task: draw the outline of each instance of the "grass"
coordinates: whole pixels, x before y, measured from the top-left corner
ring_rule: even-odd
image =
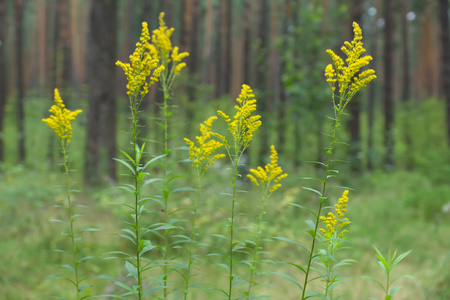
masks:
[[[420,172],[396,172],[391,174],[379,173],[365,176],[352,184],[359,190],[350,194],[349,217],[353,222],[349,234],[351,256],[359,262],[345,269],[345,273],[356,277],[347,279],[348,283],[340,286],[342,293],[353,295],[348,299],[366,299],[370,297],[380,297],[380,292],[372,282],[358,277],[364,275],[380,278],[381,272],[377,267],[372,244],[383,250],[399,248],[400,253],[412,248],[412,254],[396,268],[396,274],[410,274],[418,280],[405,280],[399,283],[405,287],[396,294],[397,299],[448,299],[450,288],[449,254],[450,214],[441,212],[435,202],[431,207],[417,205],[423,202],[446,201],[441,195],[450,193],[450,187],[435,183],[426,175]],[[55,273],[55,266],[61,258],[50,250],[64,247],[65,238],[54,234],[61,228],[47,220],[54,218],[58,211],[52,206],[63,194],[63,179],[59,172],[36,171],[18,167],[13,169],[4,170],[0,176],[0,220],[2,230],[0,234],[0,251],[2,255],[0,266],[3,275],[0,280],[0,299],[34,299],[49,295],[62,295],[65,289],[64,284],[55,284],[55,279],[45,277]],[[111,212],[110,200],[125,197],[113,188],[101,192],[91,191],[75,196],[81,204],[89,204],[90,209],[83,212],[84,216],[80,221],[87,227],[98,227],[102,230],[101,234],[92,233],[86,236],[87,242],[96,245],[94,252],[98,258],[85,266],[89,272],[120,276],[117,272],[122,269],[119,262],[101,260],[102,254],[109,250],[122,249],[128,246],[111,234],[118,231],[120,216]],[[303,218],[297,215],[286,203],[293,200],[308,201],[294,179],[299,176],[292,176],[279,195],[268,202],[268,220],[275,220],[267,227],[269,235],[299,235],[304,229]],[[207,209],[200,215],[201,236],[206,244],[211,245],[213,239],[204,232],[219,232],[224,225],[213,222],[226,212],[215,210],[223,200],[210,191]],[[294,286],[286,280],[273,276],[258,279],[272,284],[273,288],[261,286],[254,288],[266,291],[276,299],[295,299]],[[269,246],[273,260],[279,259],[305,262],[306,258],[300,255],[289,244],[273,243]],[[96,293],[103,293],[108,287],[107,280],[100,280],[95,283]],[[267,269],[283,271],[294,276],[293,270],[285,265],[273,265]],[[185,194],[180,200],[180,205],[190,203],[194,195]],[[212,182],[221,177],[220,168],[214,168],[215,172],[208,179]],[[219,270],[203,264],[200,269],[213,273]],[[206,281],[221,281],[219,276],[205,276]],[[207,299],[203,292],[197,299]],[[203,249],[202,254],[208,253],[208,249]],[[426,192],[427,198],[419,197]],[[245,207],[248,212],[255,208]],[[436,215],[440,221],[436,224]]]

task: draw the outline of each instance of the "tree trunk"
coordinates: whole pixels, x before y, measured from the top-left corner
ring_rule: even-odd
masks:
[[[0,163],[4,161],[4,152],[3,129],[3,124],[5,112],[5,108],[7,97],[7,85],[6,60],[6,53],[5,49],[6,43],[7,14],[7,0],[0,0]]]
[[[203,53],[205,60],[203,72],[203,82],[207,84],[214,83],[215,81],[213,77],[215,73],[213,67],[213,61],[214,63],[213,54],[214,56],[213,49],[213,44],[214,38],[213,34],[214,30],[214,10],[213,1],[207,1],[205,5],[206,5],[205,16],[205,21],[204,28],[205,26],[204,41],[204,51]]]
[[[373,168],[373,160],[374,156],[373,143],[374,111],[375,107],[376,95],[376,91],[378,83],[375,79],[368,87],[367,111],[368,119],[368,123],[367,160],[367,169],[372,172]],[[375,21],[373,28],[374,31],[369,54],[374,58],[374,62],[376,63],[378,56],[378,28]]]
[[[24,98],[25,94],[24,79],[23,48],[23,19],[24,7],[25,5],[24,0],[14,0],[15,8],[15,21],[16,55],[16,70],[17,78],[16,76],[17,98],[17,119],[18,141],[18,158],[20,163],[25,163],[25,143],[24,120]]]
[[[251,86],[250,79],[251,57],[251,21],[250,23],[251,17],[251,1],[249,0],[244,0],[244,12],[243,10],[244,18],[243,16],[244,24],[244,83]]]
[[[282,76],[281,74],[283,74],[286,66],[286,58],[282,58],[281,62],[280,71],[280,75],[278,79],[278,82],[280,90],[280,100],[278,110],[278,149],[278,154],[281,155],[284,151],[286,140],[287,121],[286,118],[286,109],[288,97],[287,89],[284,86]],[[282,26],[283,38],[283,49],[287,49],[289,47],[287,38],[292,12],[292,0],[285,0],[284,5]]]
[[[71,61],[70,32],[69,20],[70,16],[69,11],[69,5],[68,0],[58,0],[56,3],[56,11],[58,32],[57,39],[57,51],[55,54],[57,63],[56,68],[57,72],[56,87],[61,89],[71,85],[70,84],[72,79]],[[68,101],[66,98],[66,102]]]
[[[394,47],[393,42],[393,15],[392,17],[393,9],[393,0],[385,0],[384,15],[385,19],[384,38],[384,118],[385,116],[384,125],[384,136],[385,156],[384,160],[385,166],[389,171],[394,165],[394,138],[393,134],[394,116],[393,87],[393,69],[392,56]]]
[[[89,93],[88,123],[85,162],[85,182],[88,184],[98,181],[100,161],[100,144],[104,143],[106,147],[108,171],[109,176],[114,181],[116,177],[116,170],[113,158],[116,157],[116,105],[115,96],[116,52],[117,30],[116,26],[117,22],[117,0],[97,0],[92,3],[92,8],[90,16],[89,49],[89,80],[90,84]]]
[[[359,119],[360,115],[360,98],[357,94],[352,100],[352,102],[349,108],[350,116],[349,120],[348,125],[350,136],[350,166],[352,171],[359,172],[361,169],[361,160],[360,153],[361,149],[360,140],[360,123]],[[362,21],[363,7],[364,1],[360,0],[353,0],[352,11],[352,20],[362,26]],[[349,29],[350,37],[353,37],[353,27],[351,22]]]
[[[258,67],[255,76],[255,84],[259,94],[259,109],[262,117],[264,120],[268,112],[267,96],[260,92],[266,90],[267,78],[267,49],[269,28],[268,27],[269,22],[268,21],[269,10],[270,4],[268,0],[262,0],[260,5],[259,33],[258,31],[259,43],[259,54],[261,57],[260,61],[256,62]],[[259,130],[260,138],[260,150],[258,156],[258,161],[261,166],[265,163],[265,154],[268,149],[268,135],[269,129],[266,122],[265,124],[264,121]]]
[[[449,7],[448,0],[439,0],[439,10],[441,29],[442,52],[441,69],[442,83],[444,95],[446,102],[447,133],[448,143],[450,147],[450,49],[449,34],[450,36],[449,27],[449,20],[448,11]]]
[[[410,151],[411,147],[411,136],[409,130],[409,119],[406,113],[408,108],[408,104],[410,100],[410,73],[409,40],[409,35],[407,15],[408,11],[407,0],[401,0],[401,12],[402,34],[402,65],[403,69],[402,96],[402,103],[404,116],[403,117],[403,126],[405,142],[407,151],[405,152],[406,160],[406,166],[409,170],[412,166]]]
[[[217,98],[230,91],[230,87],[231,61],[231,6],[232,0],[222,0],[219,2],[218,25],[218,32],[216,54],[216,62],[217,66],[216,73],[217,82],[216,89],[216,96]]]

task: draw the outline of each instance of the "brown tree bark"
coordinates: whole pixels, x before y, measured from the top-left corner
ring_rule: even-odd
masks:
[[[255,75],[255,84],[258,91],[265,91],[267,82],[267,66],[268,38],[269,30],[268,21],[270,4],[268,0],[262,0],[260,4],[260,13],[258,38],[259,42],[259,54],[261,58],[257,63],[257,69]],[[260,150],[258,156],[258,161],[262,166],[265,162],[265,154],[268,150],[268,128],[266,123],[262,123],[260,130],[259,128],[260,138]],[[266,95],[259,93],[259,110],[264,120],[264,117],[268,111],[268,103]]]
[[[56,69],[57,70],[56,87],[60,88],[64,88],[72,84],[72,54],[71,50],[70,21],[69,4],[69,0],[58,0],[56,3],[57,33],[57,45],[56,60],[57,64]]]
[[[15,14],[15,25],[16,59],[16,75],[17,101],[16,105],[17,113],[18,146],[18,158],[20,163],[25,163],[25,142],[24,119],[24,99],[25,95],[24,76],[23,49],[23,16],[25,4],[25,0],[14,0]]]
[[[283,152],[286,141],[286,136],[287,124],[286,115],[288,95],[287,90],[284,86],[282,76],[279,75],[278,82],[280,89],[280,99],[278,111],[278,153],[280,156]],[[293,6],[292,5],[292,0],[284,0],[283,15],[282,27],[283,41],[283,49],[287,49],[288,45],[287,35],[289,29]],[[280,73],[283,74],[286,66],[286,59],[282,59],[280,69]]]
[[[405,113],[408,107],[408,104],[410,100],[410,62],[409,39],[409,26],[407,18],[408,9],[408,5],[407,0],[401,0],[401,8],[402,48],[402,70],[403,74],[401,99],[403,108]],[[409,150],[411,146],[411,136],[409,130],[409,120],[408,116],[404,116],[403,125],[404,134],[405,142],[407,150],[405,154],[406,160],[406,166],[409,170],[412,166],[410,151]]]
[[[89,92],[88,123],[85,162],[85,183],[91,184],[99,181],[100,169],[100,146],[102,142],[106,147],[108,171],[109,177],[114,181],[116,177],[116,168],[113,158],[116,157],[116,104],[115,95],[116,67],[115,63],[116,59],[117,23],[117,0],[97,0],[92,3],[90,18],[89,47],[88,51],[89,55],[88,67],[90,87]]]
[[[7,0],[0,0],[0,162],[4,162],[4,152],[3,129],[3,123],[5,111],[5,107],[7,98],[7,85],[6,62],[6,53],[5,49],[6,45],[6,39],[7,17]]]
[[[206,1],[205,8],[205,21],[204,28],[205,26],[204,37],[204,49],[203,54],[205,58],[205,62],[203,70],[203,82],[207,84],[215,82],[215,76],[216,72],[215,71],[213,62],[214,62],[213,44],[214,38],[213,31],[214,33],[214,15],[215,9],[214,11],[213,1]]]
[[[378,80],[374,80],[368,87],[368,100],[367,107],[368,123],[367,160],[367,170],[372,171],[374,167],[373,157],[374,158],[373,140],[374,122],[374,114],[376,98],[376,92],[378,84]],[[378,27],[376,24],[376,20],[374,20],[373,29],[373,34],[371,43],[370,48],[370,55],[373,57],[375,64],[378,60]],[[379,1],[378,1],[376,6],[377,10],[380,8]]]
[[[357,172],[361,170],[361,157],[359,154],[361,150],[360,137],[360,111],[361,103],[360,98],[357,94],[352,100],[352,102],[349,108],[350,117],[349,118],[348,127],[350,135],[350,166],[353,171]],[[364,1],[360,0],[353,0],[352,11],[352,19],[349,28],[350,37],[353,37],[353,27],[352,25],[353,21],[357,23],[362,27],[362,20]]]
[[[439,0],[439,13],[441,29],[442,54],[441,63],[441,68],[442,84],[444,96],[446,100],[446,107],[447,129],[447,136],[449,147],[450,145],[450,45],[449,18],[448,13],[449,7],[448,0]]]
[[[217,80],[215,97],[217,98],[229,92],[230,89],[231,63],[231,6],[232,0],[221,0],[219,3],[217,31],[218,33],[216,47],[216,78]]]
[[[385,21],[384,34],[384,139],[385,153],[384,162],[385,166],[389,171],[394,165],[394,137],[393,133],[394,119],[394,111],[393,88],[392,81],[393,83],[393,68],[392,55],[394,50],[393,39],[393,0],[384,0],[384,17]]]
[[[251,0],[244,0],[244,9],[243,13],[244,27],[244,77],[244,84],[251,85],[250,73],[251,63],[251,8]]]

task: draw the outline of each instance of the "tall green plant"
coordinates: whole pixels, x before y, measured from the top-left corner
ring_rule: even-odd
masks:
[[[236,100],[238,104],[235,106],[236,112],[233,119],[220,110],[217,111],[217,114],[222,117],[228,126],[228,130],[231,135],[229,140],[223,135],[217,133],[213,133],[225,146],[229,158],[232,165],[233,173],[230,184],[233,189],[231,196],[231,206],[228,210],[230,214],[228,227],[229,229],[229,237],[224,237],[229,243],[229,248],[228,265],[222,264],[228,273],[228,289],[223,291],[228,299],[232,300],[233,288],[237,283],[242,282],[237,280],[238,276],[233,273],[234,261],[234,253],[246,248],[241,243],[235,241],[235,210],[237,198],[237,182],[240,175],[239,171],[240,161],[244,152],[248,147],[253,137],[253,133],[257,130],[261,123],[259,115],[252,115],[256,110],[256,100],[252,90],[249,86],[244,84],[242,87],[240,95]]]
[[[322,278],[322,276],[318,276],[311,278],[312,272],[312,263],[321,256],[316,250],[318,240],[318,232],[320,225],[322,212],[328,200],[328,188],[329,180],[338,174],[338,170],[332,169],[333,156],[336,146],[339,142],[338,133],[346,107],[355,94],[372,80],[376,78],[374,69],[370,69],[360,72],[361,68],[365,67],[372,60],[372,56],[361,56],[365,51],[362,41],[362,31],[358,24],[354,21],[353,25],[354,31],[354,39],[350,42],[345,42],[341,49],[346,54],[347,58],[345,61],[331,50],[326,51],[331,57],[334,63],[328,65],[325,70],[325,74],[332,93],[331,97],[334,110],[334,115],[332,119],[330,137],[331,141],[326,152],[328,156],[325,163],[321,162],[316,162],[326,169],[322,178],[310,178],[319,182],[321,186],[320,190],[307,187],[304,188],[317,194],[319,202],[316,211],[307,209],[313,216],[313,220],[307,221],[308,226],[311,228],[307,231],[312,238],[311,246],[308,248],[298,243],[286,238],[279,237],[277,238],[294,244],[300,247],[307,252],[308,260],[306,268],[294,263],[291,264],[304,273],[304,280],[302,284],[290,277],[284,275],[301,289],[301,300],[320,295],[317,293],[308,293],[308,285],[311,281]],[[304,209],[304,207],[295,203],[293,205]]]
[[[159,228],[164,229],[164,243],[161,248],[163,252],[164,268],[163,280],[164,290],[164,297],[166,300],[169,292],[168,282],[169,272],[174,266],[169,265],[173,262],[169,255],[170,244],[169,240],[171,232],[177,228],[175,219],[171,218],[173,210],[169,200],[170,196],[173,191],[170,187],[170,183],[179,176],[173,173],[169,164],[170,155],[173,149],[169,146],[169,141],[171,137],[169,130],[169,119],[172,114],[170,108],[173,106],[168,103],[171,98],[171,92],[175,78],[179,75],[181,70],[186,67],[186,63],[181,61],[190,54],[186,52],[179,53],[179,47],[173,47],[170,39],[174,31],[174,28],[168,28],[164,21],[164,11],[159,14],[159,28],[153,31],[152,38],[152,43],[150,46],[150,50],[153,56],[158,58],[164,67],[161,73],[160,80],[161,87],[163,94],[163,102],[159,103],[162,114],[162,121],[160,124],[164,133],[162,141],[158,141],[164,145],[164,155],[162,163],[158,165],[162,168],[163,173],[162,184],[161,188],[163,201],[161,203],[162,207],[161,210],[164,216],[164,223]]]
[[[273,144],[271,150],[270,162],[263,167],[259,167],[256,169],[250,169],[250,173],[247,176],[253,184],[259,188],[259,213],[257,219],[257,223],[255,235],[255,241],[251,250],[252,254],[252,258],[248,263],[250,267],[250,275],[248,289],[244,294],[248,297],[252,297],[252,288],[257,285],[257,284],[254,278],[256,274],[256,269],[260,262],[260,255],[264,250],[263,244],[264,240],[264,234],[262,228],[263,222],[263,218],[266,213],[266,203],[274,191],[275,191],[281,187],[280,181],[288,176],[278,164],[278,154]]]
[[[145,204],[151,198],[142,196],[142,190],[143,186],[155,181],[157,179],[145,179],[149,175],[146,171],[147,167],[158,157],[143,164],[143,156],[145,149],[145,143],[139,144],[139,108],[150,86],[157,81],[165,67],[164,65],[159,65],[159,59],[151,55],[150,38],[147,22],[142,23],[142,33],[139,41],[136,45],[136,49],[130,57],[131,64],[125,63],[118,61],[117,65],[121,67],[124,71],[128,81],[127,88],[127,92],[132,123],[131,128],[131,154],[121,151],[127,160],[119,159],[115,159],[124,165],[130,172],[132,183],[121,186],[133,196],[133,202],[120,204],[129,209],[125,213],[131,220],[124,223],[130,227],[121,230],[124,232],[118,235],[130,241],[134,245],[135,253],[115,252],[122,255],[121,259],[125,260],[125,266],[130,276],[136,280],[136,284],[134,284],[130,287],[120,282],[114,282],[128,291],[123,296],[133,295],[139,300],[143,299],[150,294],[161,288],[161,286],[157,286],[147,290],[144,289],[143,280],[143,272],[152,267],[152,262],[143,259],[143,255],[156,247],[150,242],[152,241],[144,239],[144,235],[152,231],[142,226],[142,216],[148,212],[145,208]]]
[[[89,287],[89,285],[80,285],[87,278],[82,278],[79,271],[79,265],[84,261],[90,258],[89,256],[84,257],[80,257],[80,250],[87,246],[80,246],[79,242],[82,238],[76,234],[75,223],[78,219],[79,215],[75,214],[74,208],[78,206],[73,204],[70,176],[70,165],[68,153],[69,149],[69,144],[72,137],[72,127],[71,122],[75,120],[76,116],[82,112],[81,110],[71,111],[66,108],[60,95],[58,89],[54,89],[54,98],[55,104],[49,110],[52,114],[50,117],[42,120],[54,131],[58,138],[60,145],[63,162],[65,178],[66,197],[66,206],[56,206],[65,210],[67,214],[67,221],[56,219],[51,221],[62,223],[67,226],[67,230],[61,233],[70,238],[71,246],[71,250],[65,250],[57,249],[55,251],[69,255],[71,258],[71,264],[60,265],[73,273],[72,277],[57,275],[53,275],[52,277],[65,279],[73,285],[75,289],[74,293],[77,300],[86,298],[88,296],[82,296],[82,291]]]
[[[219,159],[226,156],[225,154],[215,154],[224,144],[213,139],[213,134],[211,130],[212,122],[218,118],[215,116],[209,118],[202,124],[200,124],[200,136],[195,137],[197,144],[186,138],[184,139],[189,147],[189,157],[196,174],[196,193],[194,206],[192,210],[192,221],[191,219],[192,229],[189,239],[188,254],[188,264],[186,273],[184,276],[185,283],[184,294],[184,299],[186,300],[188,295],[191,281],[192,273],[191,269],[195,261],[196,256],[194,252],[194,246],[197,242],[196,238],[197,236],[197,216],[200,197],[202,193],[201,178],[209,167]]]

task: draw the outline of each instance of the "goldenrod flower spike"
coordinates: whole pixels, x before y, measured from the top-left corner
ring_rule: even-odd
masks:
[[[48,118],[41,120],[44,122],[51,128],[62,142],[69,143],[72,136],[72,130],[71,121],[75,120],[76,116],[82,112],[82,110],[71,111],[65,108],[63,101],[60,96],[58,89],[54,89],[54,100],[57,105],[52,105],[49,111],[53,114]]]
[[[283,173],[282,167],[278,166],[278,155],[273,144],[272,144],[271,149],[270,163],[265,166],[264,168],[260,167],[256,169],[250,169],[251,174],[247,175],[251,182],[258,186],[262,185],[264,190],[268,190],[269,193],[271,193],[278,189],[281,185],[279,182],[284,178],[288,177],[287,173]],[[273,186],[272,183],[276,183]]]
[[[128,82],[127,87],[127,93],[131,98],[133,95],[143,97],[148,93],[148,89],[153,83],[157,81],[164,67],[161,64],[158,68],[159,60],[151,50],[150,40],[150,36],[147,23],[143,21],[142,26],[142,31],[140,41],[136,44],[136,48],[133,54],[129,56],[131,64],[118,61],[115,63],[124,70]],[[149,76],[150,78],[149,82],[147,82]]]
[[[194,142],[186,138],[184,139],[189,147],[189,156],[192,162],[192,166],[196,169],[201,169],[201,173],[207,170],[209,166],[213,164],[217,160],[227,155],[223,154],[217,154],[213,155],[216,151],[224,145],[224,144],[210,138],[214,135],[211,130],[212,122],[218,118],[214,116],[208,119],[202,124],[200,126],[200,134],[202,135],[195,137],[198,145],[197,147]]]
[[[256,111],[256,99],[250,86],[243,84],[240,95],[236,100],[239,105],[235,105],[236,113],[233,118],[233,120],[226,114],[219,110],[217,112],[225,121],[228,125],[228,130],[232,135],[235,142],[242,147],[237,147],[242,151],[246,149],[253,137],[253,134],[261,124],[260,115],[252,115],[252,113]]]
[[[323,216],[320,216],[320,220],[322,220],[326,227],[326,231],[324,228],[320,228],[320,230],[324,235],[327,240],[332,238],[336,233],[338,238],[342,238],[344,234],[348,232],[348,230],[343,230],[341,229],[350,224],[348,218],[344,218],[345,212],[347,211],[348,195],[349,191],[345,190],[342,196],[335,205],[335,209],[336,211],[337,217],[331,212],[329,212],[327,217]]]
[[[331,50],[329,48],[327,52],[332,58],[334,66],[331,64],[327,65],[325,72],[325,76],[334,94],[336,88],[334,83],[338,82],[339,93],[341,97],[345,98],[347,103],[361,88],[366,86],[371,81],[376,78],[375,71],[371,68],[360,73],[356,76],[357,73],[372,60],[371,56],[360,56],[366,51],[363,46],[362,37],[362,30],[356,22],[353,22],[354,34],[354,38],[352,42],[345,42],[343,47],[341,49],[347,57],[344,64],[344,60]]]

